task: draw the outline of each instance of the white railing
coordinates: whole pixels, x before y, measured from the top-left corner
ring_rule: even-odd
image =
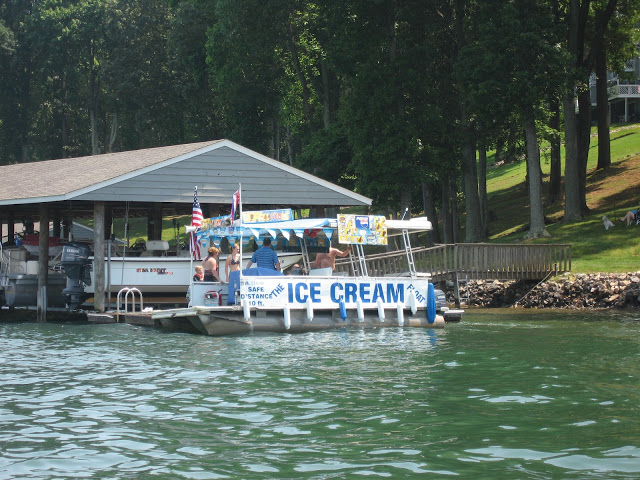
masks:
[[[620,97],[640,98],[640,85],[615,85],[608,88],[608,98],[610,99]]]

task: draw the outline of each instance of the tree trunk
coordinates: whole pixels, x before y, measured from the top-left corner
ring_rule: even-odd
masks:
[[[579,177],[578,138],[577,121],[575,115],[575,108],[573,92],[574,85],[569,85],[571,92],[566,93],[563,97],[564,129],[565,133],[565,205],[564,222],[572,222],[582,219],[582,214],[580,200]],[[578,50],[578,34],[580,19],[580,0],[569,0],[569,8],[567,13],[568,27],[568,52],[575,57],[576,67],[581,54]]]
[[[477,167],[478,175],[478,184],[480,208],[480,212],[483,231],[485,238],[488,237],[489,229],[489,219],[488,200],[486,179],[487,167],[487,158],[485,146],[481,145],[478,151],[478,163]]]
[[[443,242],[447,244],[454,243],[453,232],[451,206],[451,193],[449,175],[447,175],[442,183],[442,206],[441,210],[443,237]]]
[[[302,88],[302,97],[304,110],[307,122],[311,125],[313,116],[311,103],[310,100],[310,93],[307,80],[302,70],[302,69],[297,51],[295,36],[291,22],[289,22],[288,28],[289,26],[288,44],[293,63],[293,66]]]
[[[465,198],[465,242],[470,243],[476,243],[484,240],[484,229],[483,231],[478,192],[478,181],[477,174],[475,150],[472,137],[468,133],[463,141],[462,152],[462,175]]]
[[[114,113],[112,122],[111,126],[111,130],[109,138],[107,151],[112,153],[113,146],[115,142],[117,137],[118,125],[118,118],[117,113]]]
[[[449,197],[451,217],[451,231],[452,229],[451,239],[452,243],[457,243],[458,239],[459,226],[458,213],[457,195],[456,194],[457,190],[456,179],[455,175],[452,173],[448,176],[449,188]]]
[[[67,158],[68,142],[68,127],[67,123],[68,99],[68,93],[66,83],[66,70],[62,75],[62,89],[61,96],[62,100],[61,111],[61,122],[62,158]]]
[[[564,222],[573,222],[582,219],[579,197],[579,167],[577,147],[577,129],[575,115],[574,97],[570,94],[565,94],[563,98],[564,126],[565,138],[565,201]]]
[[[98,83],[97,73],[93,67],[91,67],[89,75],[89,93],[88,91],[89,101],[90,133],[91,137],[92,155],[96,155],[100,154],[98,138],[97,113],[99,81]]]
[[[428,246],[432,246],[436,243],[440,243],[440,235],[436,211],[433,200],[433,193],[431,187],[427,182],[423,181],[422,183],[423,205],[425,214],[432,224],[432,230],[428,236]]]
[[[610,143],[610,121],[607,86],[606,63],[606,54],[603,47],[596,58],[596,89],[597,105],[598,127],[598,156],[597,169],[604,169],[611,166]]]
[[[551,153],[550,176],[549,199],[551,203],[555,203],[561,199],[562,178],[561,165],[561,152],[560,129],[560,108],[559,103],[555,98],[551,103],[551,107],[550,107],[552,114],[549,125],[554,132],[550,141]]]
[[[295,154],[295,152],[293,144],[293,140],[290,129],[290,125],[288,124],[287,123],[286,130],[286,137],[288,153],[289,163],[290,166],[294,166]]]
[[[580,183],[579,186],[579,195],[581,212],[584,217],[590,212],[586,202],[586,189],[587,167],[588,157],[590,144],[591,124],[591,97],[588,89],[579,93],[578,100],[579,104],[578,125],[578,144],[579,174]]]
[[[543,207],[542,202],[542,183],[538,142],[535,124],[532,114],[524,121],[524,126],[526,138],[527,154],[527,168],[529,179],[530,220],[530,227],[526,238],[550,237],[545,228]]]
[[[319,61],[320,67],[320,71],[322,82],[322,91],[323,113],[323,124],[325,129],[329,128],[332,122],[332,114],[329,83],[329,78],[328,69],[326,64],[326,60],[324,58]]]

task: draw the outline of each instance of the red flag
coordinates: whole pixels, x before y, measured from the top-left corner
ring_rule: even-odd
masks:
[[[233,195],[232,201],[231,212],[231,221],[234,221],[238,207],[240,203],[240,190],[237,190]]]
[[[202,223],[203,219],[203,215],[202,210],[198,201],[197,192],[197,186],[194,192],[194,198],[192,212],[192,217],[191,226],[200,227]],[[190,235],[190,251],[192,255],[194,260],[201,260],[200,249],[197,243],[196,234],[192,232]]]

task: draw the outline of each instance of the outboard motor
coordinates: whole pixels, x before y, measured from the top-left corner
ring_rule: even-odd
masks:
[[[64,271],[67,277],[67,282],[66,287],[62,292],[67,298],[67,303],[70,309],[74,310],[90,296],[84,292],[84,285],[91,285],[91,279],[90,274],[92,265],[89,259],[90,250],[89,245],[80,243],[71,243],[64,246],[62,251],[60,264]]]

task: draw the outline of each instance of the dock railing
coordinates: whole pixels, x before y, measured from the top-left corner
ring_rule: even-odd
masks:
[[[463,277],[468,280],[485,279],[505,280],[510,279],[519,280],[523,279],[540,280],[549,275],[557,275],[571,270],[571,244],[545,244],[531,245],[509,244],[445,244],[432,247],[420,247],[412,249],[417,272],[429,272],[434,283]],[[409,271],[405,250],[370,255],[366,257],[367,268],[370,276],[381,276],[397,274]],[[353,273],[353,259],[348,258],[336,260],[336,271]]]

